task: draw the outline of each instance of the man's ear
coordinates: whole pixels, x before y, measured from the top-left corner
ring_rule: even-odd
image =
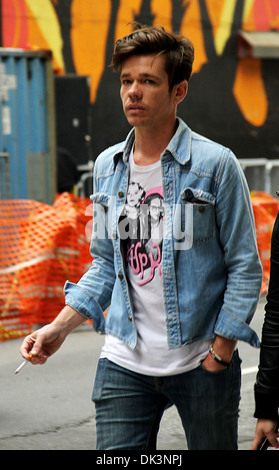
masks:
[[[174,94],[175,104],[177,105],[182,102],[185,97],[186,97],[188,89],[188,82],[185,80],[182,81],[174,86]]]

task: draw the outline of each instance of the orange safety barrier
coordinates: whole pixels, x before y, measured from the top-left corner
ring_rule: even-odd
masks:
[[[64,305],[64,298],[63,287],[66,280],[77,282],[90,265],[92,261],[89,249],[90,228],[92,221],[92,206],[90,199],[76,197],[68,193],[62,193],[51,206],[36,201],[24,200],[0,200],[0,341],[19,337],[29,333],[33,330],[35,325],[47,323],[53,319]],[[270,257],[270,245],[273,226],[279,207],[278,201],[266,193],[260,192],[252,192],[251,197],[255,220],[258,246],[264,274],[262,288],[262,294],[267,291],[269,279]]]
[[[64,304],[63,286],[66,280],[77,282],[90,265],[92,260],[89,250],[89,240],[86,235],[86,228],[92,219],[92,206],[90,199],[75,197],[68,193],[64,193],[58,197],[53,206],[30,200],[6,200],[0,201],[0,296],[0,341],[25,335],[31,331],[35,325],[52,321]]]
[[[251,194],[251,198],[255,221],[257,241],[258,248],[263,270],[263,279],[261,293],[262,294],[266,293],[268,289],[270,270],[270,251],[272,231],[279,208],[279,201],[268,194],[264,192],[259,192],[253,191]]]

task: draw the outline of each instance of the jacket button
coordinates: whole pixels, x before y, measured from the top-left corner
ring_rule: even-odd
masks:
[[[122,198],[124,197],[124,193],[121,191],[119,191],[118,194],[119,197]]]
[[[123,275],[124,274],[120,273],[119,272],[118,277],[120,280],[123,280]]]
[[[204,213],[205,209],[204,207],[199,207],[198,211],[201,213]]]
[[[131,323],[132,319],[132,316],[128,316],[128,319]]]

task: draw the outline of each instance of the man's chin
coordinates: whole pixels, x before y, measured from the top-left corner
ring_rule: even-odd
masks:
[[[142,118],[137,117],[133,116],[126,116],[128,123],[133,127],[144,127],[146,124],[145,120]]]

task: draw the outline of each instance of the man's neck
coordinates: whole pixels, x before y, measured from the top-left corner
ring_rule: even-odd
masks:
[[[135,139],[134,156],[134,160],[136,164],[142,166],[146,166],[154,163],[159,160],[161,155],[169,143],[177,129],[176,121],[172,127],[168,126],[165,130],[161,128],[157,130],[141,127],[135,128]]]

